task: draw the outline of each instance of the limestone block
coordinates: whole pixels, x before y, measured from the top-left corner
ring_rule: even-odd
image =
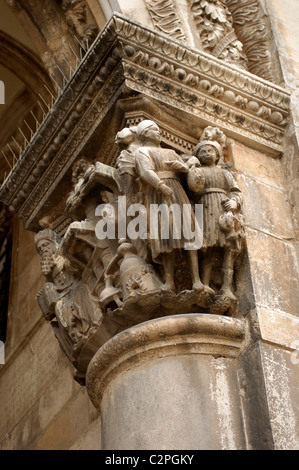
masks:
[[[245,220],[247,225],[258,230],[261,230],[287,240],[294,240],[294,232],[292,218],[291,208],[286,198],[285,192],[272,186],[260,182],[244,175],[239,175],[238,182],[243,195]]]
[[[299,349],[299,320],[298,316],[290,315],[280,311],[269,310],[265,308],[259,307],[257,310],[257,315],[261,337],[264,341],[294,350],[298,347]]]
[[[274,37],[280,58],[284,78],[288,86],[294,87],[298,86],[299,62],[299,58],[298,54],[299,48],[298,30],[299,12],[295,2],[292,0],[287,0],[283,2],[279,0],[266,0],[266,6],[269,13],[272,25]]]
[[[101,431],[100,433],[101,425],[101,421],[99,416],[96,420],[89,424],[87,432],[80,437],[71,447],[70,450],[101,450]]]
[[[279,159],[273,159],[268,155],[257,150],[246,146],[241,143],[236,141],[232,141],[229,155],[229,159],[237,173],[241,173],[253,178],[256,180],[280,189],[284,189],[286,185],[286,180],[281,162]]]
[[[261,349],[261,353],[269,413],[270,420],[275,450],[299,450],[299,408],[298,399],[299,377],[299,363],[294,364],[292,360],[292,353],[283,349],[274,347],[268,344],[262,344]]]
[[[147,11],[145,0],[141,1],[137,0],[118,0],[119,5],[122,13],[128,18],[134,20],[143,25],[148,26],[152,28],[153,26],[148,10]]]
[[[83,388],[74,393],[70,401],[61,409],[44,432],[40,434],[33,447],[36,450],[67,450],[71,448],[74,443],[87,433],[91,422],[90,411],[91,405],[87,395],[86,390]],[[97,414],[94,409],[92,411],[94,419]],[[97,446],[94,450],[99,449]],[[86,434],[86,438],[88,441],[88,437]],[[97,445],[98,441],[94,444]]]
[[[58,412],[70,398],[74,385],[79,385],[74,383],[68,361],[63,354],[56,341],[50,326],[44,321],[32,337],[28,338],[27,342],[22,344],[22,354],[17,354],[8,361],[0,370],[0,395],[1,399],[0,414],[0,443],[9,432],[17,433],[21,431],[13,428],[28,415],[27,424],[34,422],[34,427],[28,431],[28,439],[35,434],[35,429],[40,429],[48,423],[52,416]],[[39,401],[39,407],[35,409],[39,423],[37,427],[35,420],[29,415]],[[15,440],[14,447],[20,440],[24,443],[27,436],[17,435],[11,439]]]
[[[298,316],[299,292],[298,267],[297,262],[296,251],[292,243],[276,238],[255,230],[247,228],[246,232],[249,261],[251,268],[253,288],[257,305],[291,314]]]

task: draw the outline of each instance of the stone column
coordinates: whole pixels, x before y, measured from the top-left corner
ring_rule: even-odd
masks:
[[[182,314],[151,320],[128,329],[111,338],[94,356],[87,371],[87,389],[91,400],[96,407],[101,410],[102,432],[102,450],[161,450],[198,449],[202,450],[245,449],[246,445],[241,407],[236,364],[245,334],[245,326],[243,320],[207,314]]]

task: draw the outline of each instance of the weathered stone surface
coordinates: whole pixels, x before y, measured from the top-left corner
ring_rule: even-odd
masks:
[[[114,39],[106,35],[103,48],[95,49],[63,95],[59,110],[47,123],[31,154],[20,160],[12,179],[7,202],[18,209],[34,230],[39,230],[39,222],[64,231],[69,221],[63,219],[64,196],[68,195],[71,166],[86,151],[112,162],[117,152],[109,150],[120,125],[134,125],[143,118],[157,118],[162,120],[164,144],[184,153],[196,143],[202,128],[206,123],[218,125],[233,138],[230,158],[243,194],[247,228],[247,250],[236,277],[237,293],[242,302],[240,313],[246,317],[248,330],[240,357],[240,341],[212,349],[207,336],[196,352],[192,341],[186,345],[182,355],[156,356],[168,334],[162,331],[151,356],[148,347],[148,330],[140,339],[137,351],[121,351],[130,356],[126,367],[108,381],[102,404],[104,408],[102,415],[103,428],[111,426],[102,436],[103,446],[120,445],[144,448],[161,447],[161,437],[168,437],[167,448],[172,448],[178,435],[176,426],[180,424],[184,435],[178,447],[273,449],[299,449],[298,368],[299,239],[298,158],[299,113],[298,86],[298,14],[293,1],[263,0],[257,20],[258,30],[267,36],[263,44],[261,66],[278,51],[281,69],[276,61],[269,60],[269,75],[284,79],[279,82],[285,90],[248,73],[242,72],[202,53],[197,54],[184,43],[174,43],[172,38],[135,25],[135,20],[151,28],[154,24],[145,1],[119,0],[122,11],[131,21],[117,20]],[[0,448],[5,449],[93,449],[101,447],[100,415],[88,401],[86,391],[73,381],[72,372],[49,327],[41,319],[34,297],[42,284],[37,257],[34,253],[33,236],[16,224],[14,244],[7,346],[7,364],[0,367]],[[201,43],[194,40],[195,24],[187,0],[177,0],[174,4],[189,46],[199,48]],[[237,2],[230,0],[226,3],[235,9],[242,23],[241,6],[254,6],[244,20],[243,37],[251,47],[249,16],[256,14],[256,1]],[[136,94],[145,92],[151,100],[151,105],[137,104]],[[143,432],[138,436],[130,432],[135,424]],[[160,417],[171,424],[165,429],[160,427]],[[116,55],[120,40],[123,57]],[[213,438],[209,435],[211,422],[215,431]],[[270,158],[280,154],[284,150],[282,160]],[[181,333],[173,349],[180,347]],[[291,115],[290,127],[286,128],[289,111]],[[271,50],[264,47],[270,37]],[[219,331],[214,331],[213,341],[219,337]],[[103,26],[103,16],[96,22]],[[89,73],[97,79],[88,81]],[[119,429],[121,415],[125,420]],[[108,62],[106,45],[110,49]],[[112,358],[107,356],[106,366]]]
[[[241,190],[244,195],[244,215],[246,220],[246,224],[250,227],[275,236],[284,240],[293,240],[295,236],[292,219],[291,206],[288,202],[286,192],[275,187],[261,182],[243,175],[239,175],[238,182]]]
[[[296,252],[292,243],[273,237],[261,232],[247,228],[246,233],[249,260],[251,269],[254,274],[252,278],[254,292],[257,305],[265,307],[269,309],[278,310],[298,316],[298,296],[299,288],[298,270]],[[283,258],[284,262],[280,262]]]
[[[91,361],[87,374],[87,389],[92,401],[97,408],[101,409],[102,433],[102,449],[215,449],[242,449],[246,448],[236,371],[236,359],[240,352],[245,332],[244,322],[239,320],[210,315],[178,315],[146,322],[125,331],[114,337],[101,348]]]
[[[237,172],[262,183],[267,184],[281,190],[285,190],[287,182],[286,177],[281,160],[277,159],[273,159],[269,160],[269,156],[267,154],[263,153],[256,149],[250,148],[241,143],[236,140],[232,140],[230,145],[229,160],[232,163],[233,167]]]
[[[274,344],[289,349],[296,350],[299,346],[299,320],[298,316],[287,314],[280,311],[271,310],[260,307],[257,310],[257,315],[261,337],[265,342]],[[296,372],[295,368],[294,372]]]
[[[270,420],[273,436],[275,450],[299,450],[299,419],[298,390],[299,385],[298,362],[295,365],[292,361],[291,352],[284,350],[279,347],[274,347],[268,344],[263,344],[261,348],[261,354],[264,376]]]

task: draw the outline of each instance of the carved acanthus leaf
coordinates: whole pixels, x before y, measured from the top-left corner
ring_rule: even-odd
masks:
[[[181,21],[176,11],[175,5],[172,0],[147,0],[146,2],[148,10],[151,16],[154,26],[162,32],[170,36],[174,39],[182,41],[185,41],[186,39],[182,26]]]
[[[258,0],[244,0],[241,2],[238,0],[227,0],[226,3],[231,12],[235,29],[239,39],[242,41],[247,58],[249,71],[269,81],[274,81],[273,63],[269,47],[269,38],[270,30],[266,24],[265,18],[262,16]]]
[[[233,26],[233,21],[230,13],[227,7],[219,0],[192,0],[191,4],[191,8],[202,45],[204,50],[221,59],[229,63],[236,65],[245,69],[247,68],[247,60],[243,50],[243,46],[236,36]]]

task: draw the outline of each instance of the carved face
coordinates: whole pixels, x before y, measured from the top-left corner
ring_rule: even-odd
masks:
[[[40,241],[37,246],[37,250],[40,256],[40,261],[42,273],[45,277],[49,275],[52,271],[55,264],[55,259],[56,247],[54,243],[49,240],[40,240]]]
[[[153,125],[148,126],[142,133],[140,137],[143,142],[146,142],[156,144],[160,144],[161,140],[161,136],[159,128],[157,125],[153,124]]]
[[[199,150],[198,155],[197,155],[199,160],[203,166],[212,166],[216,165],[219,159],[219,156],[217,151],[215,147],[211,146],[213,145],[206,145],[202,146]]]

